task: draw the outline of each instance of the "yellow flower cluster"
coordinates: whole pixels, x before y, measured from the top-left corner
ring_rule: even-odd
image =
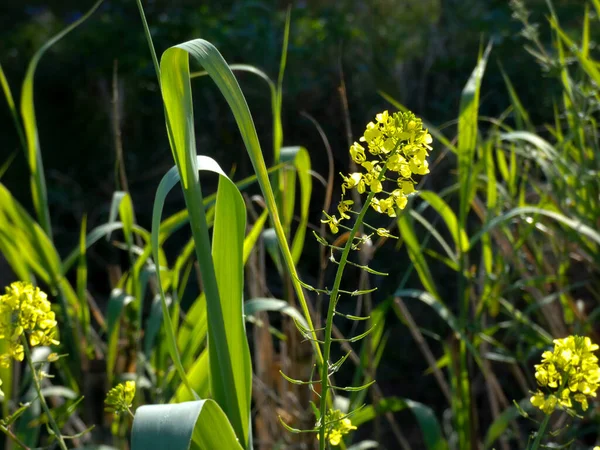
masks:
[[[356,141],[350,148],[350,154],[354,162],[364,170],[346,175],[342,175],[343,180],[342,191],[344,195],[348,189],[355,189],[361,194],[368,190],[375,194],[387,194],[373,197],[371,205],[377,212],[386,214],[391,217],[396,217],[396,209],[404,209],[407,203],[407,196],[415,191],[413,175],[424,175],[429,173],[427,158],[432,140],[431,135],[423,128],[421,119],[416,118],[411,112],[397,112],[390,115],[387,110],[376,115],[376,120],[368,124],[360,141],[366,143],[367,148]],[[327,219],[321,222],[328,223],[332,232],[337,234],[340,221],[348,218],[353,204],[352,200],[344,200],[343,195],[338,207],[340,218],[326,214]],[[395,182],[394,190],[385,191],[384,181]],[[387,175],[394,172],[393,179]],[[369,153],[374,159],[368,159]]]
[[[530,399],[532,404],[547,414],[551,414],[556,408],[572,408],[572,400],[579,402],[583,410],[588,409],[588,397],[596,397],[596,391],[600,384],[600,368],[598,364],[598,358],[592,353],[600,347],[591,341],[589,337],[571,336],[563,339],[554,339],[554,351],[547,351],[542,354],[542,363],[535,366],[536,370],[535,376],[538,384],[550,391],[547,396],[539,389]]]
[[[328,428],[325,435],[326,438],[332,446],[336,446],[340,444],[343,436],[358,428],[352,425],[351,420],[345,416],[343,412],[339,410],[331,410],[326,417],[326,423]]]
[[[136,385],[135,381],[126,381],[125,383],[121,383],[109,390],[105,400],[105,410],[117,414],[127,411],[129,411],[132,406],[136,390]]]
[[[8,367],[11,359],[22,361],[24,357],[24,349],[20,339],[23,335],[28,336],[30,346],[45,345],[58,345],[59,341],[55,338],[57,322],[46,294],[29,283],[15,282],[6,288],[6,293],[0,297],[0,339],[9,340],[8,351],[0,356],[0,367]]]

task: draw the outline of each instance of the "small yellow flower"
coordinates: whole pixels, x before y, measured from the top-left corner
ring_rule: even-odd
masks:
[[[105,400],[105,411],[112,412],[115,414],[119,414],[126,411],[129,411],[132,406],[136,390],[136,385],[135,381],[126,381],[125,383],[121,383],[109,390]]]
[[[572,400],[578,402],[584,412],[588,407],[588,398],[596,398],[596,392],[600,384],[600,368],[598,364],[598,358],[592,353],[600,347],[591,341],[589,337],[571,336],[563,339],[557,339],[553,341],[555,345],[553,351],[545,351],[542,355],[542,363],[535,366],[536,370],[535,375],[538,385],[550,391],[547,396],[539,389],[530,399],[532,404],[547,414],[551,414],[557,407],[572,408]]]
[[[353,425],[350,419],[339,410],[333,410],[327,414],[325,422],[327,429],[325,435],[326,438],[332,446],[337,446],[341,443],[343,436],[358,428]]]
[[[397,239],[397,237],[391,234],[390,233],[388,229],[384,228],[378,228],[377,227],[376,232],[378,236],[392,238]]]
[[[358,164],[362,164],[366,159],[364,148],[363,146],[356,142],[354,142],[354,143],[350,148],[350,154],[354,162]]]
[[[327,223],[329,226],[332,233],[336,235],[339,230],[338,225],[339,225],[339,221],[334,214],[334,216],[327,215],[329,214],[324,213],[327,218],[327,220],[321,219],[321,223]]]
[[[342,219],[348,219],[351,217],[346,213],[352,210],[351,209],[351,208],[354,203],[354,201],[350,200],[342,200],[338,205],[338,210]]]

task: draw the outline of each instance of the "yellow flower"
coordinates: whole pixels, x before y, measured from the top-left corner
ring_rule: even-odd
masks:
[[[333,410],[326,415],[325,426],[327,427],[325,435],[326,438],[332,446],[338,446],[341,442],[343,436],[358,428],[353,425],[350,419],[339,410]]]
[[[0,356],[0,367],[9,367],[11,359],[22,361],[24,357],[24,350],[20,340],[21,336],[28,336],[30,345],[33,346],[42,345],[46,346],[59,344],[59,340],[55,339],[57,322],[46,294],[29,283],[15,282],[6,288],[6,293],[0,297],[0,339],[8,340],[8,350]]]
[[[117,414],[127,411],[129,411],[132,406],[136,390],[136,385],[135,381],[126,381],[125,383],[121,383],[109,390],[105,400],[105,410]]]
[[[397,237],[391,234],[390,233],[388,229],[384,228],[378,228],[377,227],[376,232],[378,236],[392,238],[397,239]]]
[[[335,234],[339,231],[338,224],[339,226],[339,221],[334,214],[334,216],[327,215],[329,214],[324,213],[327,218],[327,220],[325,220],[321,219],[321,223],[327,223],[329,226],[332,233]]]
[[[349,200],[342,200],[338,205],[338,210],[342,219],[348,219],[351,217],[346,213],[351,210],[351,208],[354,202],[355,201]]]
[[[350,154],[353,160],[358,164],[362,164],[366,159],[364,148],[363,146],[356,142],[354,142],[354,143],[350,148]]]
[[[327,219],[321,222],[329,224],[332,232],[336,233],[340,221],[351,218],[346,213],[344,196],[347,189],[356,189],[359,194],[365,193],[368,187],[371,194],[371,206],[378,212],[396,218],[396,209],[404,209],[407,204],[407,196],[415,192],[415,181],[412,175],[424,175],[430,172],[427,159],[428,153],[431,149],[432,137],[423,127],[422,121],[410,112],[398,112],[391,114],[387,110],[376,115],[374,122],[369,122],[359,141],[366,143],[366,147],[355,141],[348,150],[354,162],[360,165],[362,171],[343,175],[342,198],[338,208],[341,216],[339,220],[334,216],[326,215]],[[390,195],[383,184],[389,181],[395,181],[397,186]],[[388,198],[373,195],[388,192]],[[369,153],[373,158],[369,160]]]
[[[548,397],[539,389],[531,398],[531,403],[547,414],[551,413],[558,407],[568,408],[572,407],[572,400],[578,402],[584,411],[588,409],[588,398],[596,397],[596,392],[600,384],[600,368],[598,364],[598,358],[592,353],[600,347],[591,341],[589,337],[570,336],[563,339],[557,339],[553,341],[555,345],[553,351],[545,351],[542,355],[542,363],[535,366],[536,371],[535,375],[538,385],[550,391]]]
[[[356,187],[359,193],[365,193],[365,181],[361,173],[351,173],[348,177],[342,176],[344,180],[342,187],[342,191],[345,195],[345,189],[351,189]]]

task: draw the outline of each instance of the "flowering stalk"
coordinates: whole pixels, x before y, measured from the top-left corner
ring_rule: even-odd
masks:
[[[375,193],[371,192],[368,196],[354,224],[347,241],[340,259],[333,287],[331,291],[330,299],[326,321],[325,334],[323,349],[324,364],[322,365],[320,415],[322,421],[319,433],[320,450],[325,450],[325,436],[326,426],[325,419],[327,411],[327,398],[329,387],[329,366],[328,362],[330,357],[333,321],[334,315],[343,272],[346,265],[348,256],[354,239],[366,212]]]
[[[530,450],[536,450],[540,447],[542,438],[547,427],[552,413],[557,409],[561,409],[572,415],[576,414],[573,409],[573,402],[577,402],[584,411],[588,409],[588,398],[596,398],[596,392],[600,384],[600,368],[598,364],[598,358],[592,353],[599,349],[599,345],[593,343],[589,337],[569,336],[563,339],[557,339],[553,341],[555,345],[552,351],[545,351],[542,355],[542,363],[535,366],[536,370],[535,375],[538,385],[547,392],[538,389],[530,399],[531,404],[544,412],[546,416],[539,429],[535,440]]]
[[[38,378],[38,374],[35,368],[28,342],[24,335],[21,337],[25,358],[32,374],[33,383],[41,405],[48,418],[48,422],[57,440],[59,445],[62,450],[69,450],[62,436],[60,429],[54,419],[42,393],[40,379]]]
[[[423,175],[429,172],[426,157],[430,149],[431,137],[422,127],[422,122],[411,113],[396,113],[390,116],[386,110],[376,116],[376,123],[370,122],[360,140],[367,143],[369,153],[376,158],[370,162],[363,146],[356,142],[350,148],[351,158],[367,172],[357,172],[344,176],[343,193],[348,189],[356,188],[361,195],[368,187],[370,191],[351,229],[340,258],[332,290],[328,292],[330,299],[326,320],[323,348],[323,357],[324,363],[321,368],[321,391],[319,437],[319,449],[324,450],[327,438],[332,445],[338,445],[343,435],[353,429],[351,422],[347,417],[331,422],[331,418],[340,411],[327,413],[329,392],[332,388],[329,382],[330,371],[329,359],[331,351],[333,320],[339,296],[342,277],[351,250],[357,246],[354,240],[363,222],[367,210],[371,207],[378,213],[386,214],[390,217],[396,217],[396,211],[406,208],[409,195],[415,192],[413,174]],[[343,195],[337,209],[341,218],[325,213],[327,220],[321,221],[327,223],[334,234],[338,232],[342,220],[351,218],[353,200],[344,200]],[[394,181],[397,187],[391,192],[386,192],[383,185],[387,181]],[[374,229],[381,236],[390,236],[386,229]],[[396,179],[391,179],[386,177],[386,172],[397,172]],[[388,194],[387,198],[377,195],[382,193]]]
[[[30,347],[59,345],[56,335],[57,322],[55,318],[55,314],[51,309],[51,304],[44,292],[29,283],[15,282],[6,288],[6,293],[0,296],[0,339],[8,341],[7,352],[0,355],[0,367],[10,367],[11,361],[22,361],[26,359],[32,374],[35,389],[42,407],[48,418],[48,422],[62,450],[68,450],[64,440],[41,391],[41,382],[33,361]]]

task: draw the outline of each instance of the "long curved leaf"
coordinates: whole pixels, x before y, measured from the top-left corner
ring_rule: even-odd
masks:
[[[207,450],[224,449],[231,450],[242,449],[226,416],[215,401],[209,399],[176,404],[156,405],[143,406],[137,409],[133,424],[131,446],[132,450],[162,449],[179,450]]]

